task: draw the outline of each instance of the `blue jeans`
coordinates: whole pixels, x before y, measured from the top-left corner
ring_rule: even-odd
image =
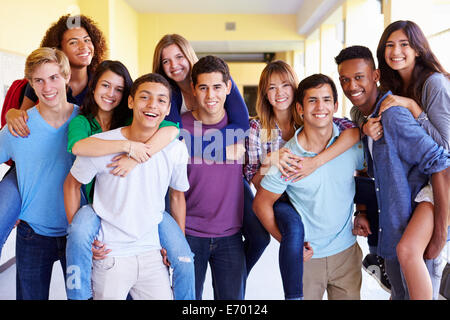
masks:
[[[75,300],[84,300],[92,297],[91,282],[92,254],[91,245],[99,230],[100,226],[100,219],[93,210],[91,205],[86,205],[79,209],[68,229],[67,248],[66,252],[67,258],[67,278],[66,285],[68,298]],[[193,255],[183,233],[173,218],[166,211],[163,215],[163,219],[159,225],[159,233],[161,246],[167,250],[167,255],[173,269],[173,280],[174,298],[177,300],[193,300],[195,296],[195,287]]]
[[[202,300],[203,287],[205,279],[208,263],[209,262],[211,268],[212,282],[215,300],[244,300],[244,286],[246,274],[245,256],[241,232],[234,235],[225,237],[205,238],[187,235],[186,236],[188,242],[195,255],[195,277],[196,299]]]
[[[65,255],[66,237],[49,237],[36,234],[30,226],[26,222],[22,221],[17,227],[16,250],[16,296],[17,300],[48,300],[53,266],[54,262],[59,260],[65,277],[66,266]]]
[[[304,235],[304,226],[300,216],[289,201],[284,201],[280,199],[273,206],[275,218],[278,227],[282,236],[279,249],[279,264],[283,285],[284,292],[286,300],[295,299],[299,299],[303,297],[303,284],[302,280],[303,274],[303,257]]]
[[[8,171],[0,182],[0,194],[2,198],[2,201],[0,201],[0,257],[2,248],[15,224],[20,214],[21,206],[21,197],[17,185],[17,179],[15,166]]]
[[[244,248],[246,260],[247,277],[253,267],[259,259],[270,241],[270,234],[266,231],[253,211],[252,207],[254,196],[249,184],[244,177],[244,207],[243,222],[242,233],[244,237]]]

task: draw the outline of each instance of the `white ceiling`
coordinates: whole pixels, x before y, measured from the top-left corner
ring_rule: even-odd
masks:
[[[297,14],[304,0],[124,0],[137,11],[143,13],[194,13],[217,14],[221,13],[226,14]]]
[[[316,25],[345,0],[124,0],[139,13],[182,13],[225,14],[292,14],[297,16],[297,32],[302,35],[308,35]],[[275,52],[295,50],[301,50],[303,47],[303,41],[280,41],[276,40],[266,41],[250,41],[242,42],[230,40],[228,41],[214,41],[192,42],[194,49],[199,52]]]

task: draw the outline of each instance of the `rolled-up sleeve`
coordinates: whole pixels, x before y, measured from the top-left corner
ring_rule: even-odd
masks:
[[[400,157],[407,163],[418,166],[419,171],[425,174],[429,175],[443,170],[450,166],[450,160],[449,153],[443,147],[438,145],[425,131],[413,117],[411,113],[406,108],[400,107],[393,107],[383,112],[382,121],[384,131],[392,132],[392,143],[395,143]]]

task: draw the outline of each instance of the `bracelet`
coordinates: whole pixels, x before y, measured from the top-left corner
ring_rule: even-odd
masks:
[[[360,214],[366,214],[367,212],[367,210],[356,210],[354,214],[355,217],[359,215]]]
[[[129,151],[127,155],[129,159],[131,157],[132,149],[132,145],[130,140],[129,143]]]

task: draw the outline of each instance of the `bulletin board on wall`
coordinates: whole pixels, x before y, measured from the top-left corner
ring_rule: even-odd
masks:
[[[7,91],[14,80],[24,78],[24,69],[26,57],[22,55],[17,54],[0,50],[0,113],[3,106],[4,99]]]

